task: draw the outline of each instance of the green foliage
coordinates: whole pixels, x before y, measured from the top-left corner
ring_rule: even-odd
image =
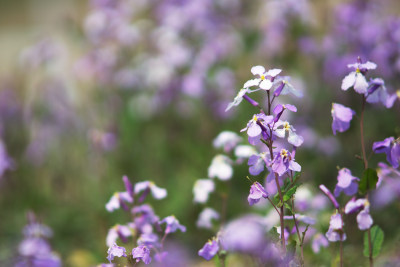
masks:
[[[370,230],[371,237],[372,251],[372,257],[374,258],[378,256],[380,252],[383,243],[384,237],[384,233],[382,229],[379,226],[375,225]],[[369,257],[369,246],[368,235],[368,231],[366,231],[364,235],[364,250],[363,252],[364,256]]]
[[[376,183],[378,182],[378,178],[377,173],[375,169],[367,168],[363,173],[363,175],[359,183],[359,190],[360,194],[365,195],[368,191],[373,190],[376,188]]]
[[[277,229],[276,227],[272,227],[270,231],[269,231],[267,235],[272,242],[277,243],[280,241],[280,236],[278,232],[277,233]]]

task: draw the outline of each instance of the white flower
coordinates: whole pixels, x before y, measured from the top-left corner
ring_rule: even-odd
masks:
[[[233,173],[233,169],[231,165],[230,166],[231,161],[227,156],[219,154],[214,157],[208,169],[208,176],[211,178],[217,177],[221,180],[228,180],[232,177]]]
[[[199,215],[199,217],[196,223],[197,227],[202,228],[211,229],[212,227],[212,220],[215,219],[219,219],[219,215],[218,212],[211,208],[206,207]]]
[[[200,179],[195,182],[193,189],[194,198],[194,202],[201,203],[206,203],[208,199],[210,193],[214,191],[215,190],[215,186],[213,181],[209,179]]]
[[[251,70],[252,74],[259,77],[254,79],[249,80],[245,83],[243,87],[246,88],[257,86],[264,90],[268,90],[272,87],[272,83],[271,79],[275,78],[281,71],[281,69],[272,69],[266,72],[264,67],[262,66],[253,66]]]
[[[213,146],[216,148],[224,148],[224,151],[227,152],[231,151],[242,139],[241,137],[234,132],[230,131],[223,131],[215,138],[213,142]]]

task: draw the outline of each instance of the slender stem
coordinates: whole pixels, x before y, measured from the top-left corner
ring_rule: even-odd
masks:
[[[281,233],[281,240],[283,253],[286,254],[285,236],[284,233],[284,214],[283,197],[282,192],[279,184],[279,180],[278,174],[275,173],[275,180],[277,187],[280,199],[282,205],[280,208],[280,215]]]
[[[271,113],[271,105],[270,96],[270,92],[268,89],[267,93],[268,99],[268,115],[272,114]]]
[[[367,169],[368,167],[368,160],[366,156],[364,138],[364,123],[363,125],[364,117],[364,113],[366,101],[366,98],[363,94],[362,99],[362,106],[360,122],[361,145],[362,151],[362,156],[364,165],[364,169]],[[370,267],[373,267],[374,263],[372,253],[372,246],[370,229],[368,229],[368,235],[369,255],[369,263]],[[368,200],[368,195],[366,197]]]
[[[371,233],[370,229],[367,230],[368,234],[369,250],[369,261],[370,267],[373,267],[374,265],[372,254],[372,246],[371,237]]]
[[[364,165],[364,169],[367,169],[368,167],[368,163],[365,150],[364,137],[364,122],[363,124],[364,118],[364,113],[366,101],[366,98],[363,94],[362,99],[362,107],[360,121],[360,126],[361,140],[362,156]]]
[[[280,215],[280,213],[276,206],[273,202],[268,196],[267,198],[269,201],[273,206],[279,215]]]
[[[340,267],[343,267],[343,247],[342,234],[340,234],[340,239],[341,237],[340,244]]]
[[[299,245],[301,250],[301,256],[300,260],[301,262],[301,266],[304,266],[304,255],[303,244],[299,229],[297,219],[296,221],[295,212],[294,201],[292,198],[292,214],[295,226],[299,241]],[[292,178],[291,180],[293,181]]]

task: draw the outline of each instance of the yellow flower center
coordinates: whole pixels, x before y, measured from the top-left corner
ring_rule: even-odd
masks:
[[[286,158],[288,156],[287,151],[288,150],[282,149],[280,155],[284,158]]]
[[[266,79],[265,78],[264,74],[263,76],[262,74],[260,78],[262,79],[260,80],[262,80]]]
[[[360,69],[358,68],[356,68],[356,73],[361,73]]]
[[[290,124],[287,122],[285,122],[284,125],[283,124],[285,130],[288,131],[290,130]]]
[[[255,123],[256,123],[258,119],[256,115],[254,115],[252,119]]]
[[[400,90],[397,90],[396,93],[397,97],[400,98]]]

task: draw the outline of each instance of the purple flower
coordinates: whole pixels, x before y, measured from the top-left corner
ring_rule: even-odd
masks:
[[[276,128],[274,131],[274,134],[279,137],[284,139],[287,133],[288,138],[288,142],[293,145],[297,147],[301,146],[301,145],[304,141],[303,137],[299,135],[296,134],[296,132],[295,128],[286,121],[285,122],[279,121],[275,124]]]
[[[338,179],[338,182],[335,188],[334,193],[336,197],[338,197],[342,191],[347,195],[351,196],[358,192],[358,184],[359,178],[352,176],[350,170],[346,168],[342,168],[339,172],[337,179]]]
[[[330,222],[330,226],[327,233],[326,234],[327,239],[331,242],[342,241],[346,240],[346,235],[343,231],[343,220],[341,214],[337,213],[333,215],[332,214]]]
[[[357,216],[357,220],[358,226],[360,230],[365,230],[369,229],[372,225],[373,224],[373,220],[369,213],[369,208],[370,204],[368,200],[366,199],[359,199],[355,200],[355,198],[353,198],[346,204],[345,209],[345,213],[347,214],[357,212],[361,210]]]
[[[319,187],[323,192],[331,201],[336,209],[339,209],[339,205],[336,199],[326,186],[321,184]]]
[[[376,64],[371,62],[361,63],[360,59],[357,63],[353,64],[349,64],[348,67],[349,68],[355,69],[343,79],[341,87],[342,90],[347,90],[352,87],[354,87],[354,89],[357,93],[362,94],[366,94],[367,92],[368,83],[367,82],[364,75],[365,74],[367,70],[374,69],[376,68]]]
[[[242,132],[247,130],[247,133],[249,137],[255,137],[259,136],[264,129],[266,129],[266,124],[272,123],[273,121],[273,116],[268,116],[262,113],[258,114],[255,114],[252,119],[248,122],[247,126],[240,131]]]
[[[150,253],[150,249],[147,247],[143,245],[141,245],[137,247],[132,249],[132,256],[134,260],[135,258],[138,263],[141,259],[145,264],[149,264],[151,261]]]
[[[380,78],[374,78],[376,79],[371,79],[368,89],[368,94],[366,100],[369,103],[376,103],[381,102],[387,108],[391,108],[393,105],[397,97],[396,94],[390,95],[388,93],[383,80]]]
[[[332,126],[333,134],[336,135],[336,131],[343,132],[349,129],[352,118],[355,113],[353,110],[342,105],[341,104],[333,103],[332,105],[331,114],[333,118]]]
[[[153,233],[143,233],[145,234],[141,234],[137,241],[137,243],[139,246],[142,245],[149,247],[160,247],[161,245],[162,244],[158,243],[158,235]]]
[[[314,218],[309,217],[305,215],[299,214],[295,214],[295,217],[296,221],[300,221],[306,224],[313,225],[317,222],[316,221]],[[293,216],[289,215],[291,216],[284,216],[284,219],[287,220],[293,220]]]
[[[219,245],[216,239],[214,237],[213,239],[208,241],[203,247],[203,248],[199,250],[198,255],[202,257],[208,261],[210,260],[218,253],[219,249]]]
[[[122,206],[125,210],[129,210],[128,205],[127,207],[126,203],[132,203],[133,201],[133,199],[131,195],[127,192],[116,192],[114,194],[106,205],[105,208],[106,206],[107,211],[111,212],[115,210],[120,208]]]
[[[376,153],[386,153],[387,159],[388,162],[395,168],[399,167],[400,157],[400,148],[399,139],[395,140],[393,137],[389,137],[382,141],[376,142],[373,143],[373,151]]]
[[[288,81],[290,81],[290,77],[285,76],[283,77],[277,77],[277,79],[275,79],[274,83],[271,89],[274,90],[274,96],[278,97],[279,95],[283,95],[292,94],[295,96],[300,98],[303,97],[303,93],[300,91],[295,89],[291,83]]]
[[[166,197],[167,195],[167,190],[163,188],[157,187],[154,182],[148,181],[144,181],[135,184],[134,192],[136,195],[143,191],[145,191],[144,192],[142,196],[143,199],[147,193],[150,191],[152,195],[155,199],[162,199]],[[141,200],[143,201],[145,199]]]
[[[315,235],[312,241],[312,249],[314,252],[315,253],[319,253],[321,245],[323,247],[327,247],[329,244],[328,239],[327,241],[326,237],[319,233]]]
[[[263,152],[262,153],[253,155],[249,158],[248,162],[249,168],[249,173],[252,175],[258,175],[263,171],[265,166],[265,162],[267,159],[267,153]]]
[[[258,182],[254,182],[251,186],[250,191],[248,198],[249,205],[251,206],[259,202],[261,198],[267,198],[268,196],[268,194],[263,186]]]
[[[126,190],[132,198],[134,197],[133,188],[133,186],[126,175],[123,176],[123,181],[125,185]]]
[[[159,224],[161,224],[165,223],[166,225],[165,234],[167,234],[175,232],[178,230],[182,231],[180,232],[184,232],[186,231],[186,227],[182,225],[180,225],[178,220],[177,220],[175,216],[172,215],[167,217],[162,220],[161,220]]]
[[[280,176],[281,176],[288,170],[296,171],[297,172],[301,171],[301,167],[298,163],[294,161],[294,157],[292,157],[291,153],[285,149],[281,149],[280,153],[276,155],[272,163],[272,170]]]
[[[211,208],[206,207],[199,215],[199,217],[196,223],[197,227],[202,228],[211,229],[212,227],[212,221],[213,219],[218,220],[220,216],[219,216],[218,212]]]
[[[132,230],[129,226],[121,225],[118,224],[109,229],[106,239],[106,242],[107,246],[111,247],[116,241],[119,237],[125,244],[128,240],[128,237],[132,235]]]
[[[285,105],[279,104],[277,105],[276,105],[273,111],[273,112],[275,115],[275,117],[274,122],[278,122],[278,121],[285,110],[288,109],[288,110],[293,112],[297,112],[297,109],[294,105],[288,104]]]
[[[108,254],[107,259],[109,260],[110,264],[111,262],[114,258],[115,257],[126,257],[126,249],[124,247],[120,247],[115,243],[113,243],[111,247],[110,246],[108,250]]]

